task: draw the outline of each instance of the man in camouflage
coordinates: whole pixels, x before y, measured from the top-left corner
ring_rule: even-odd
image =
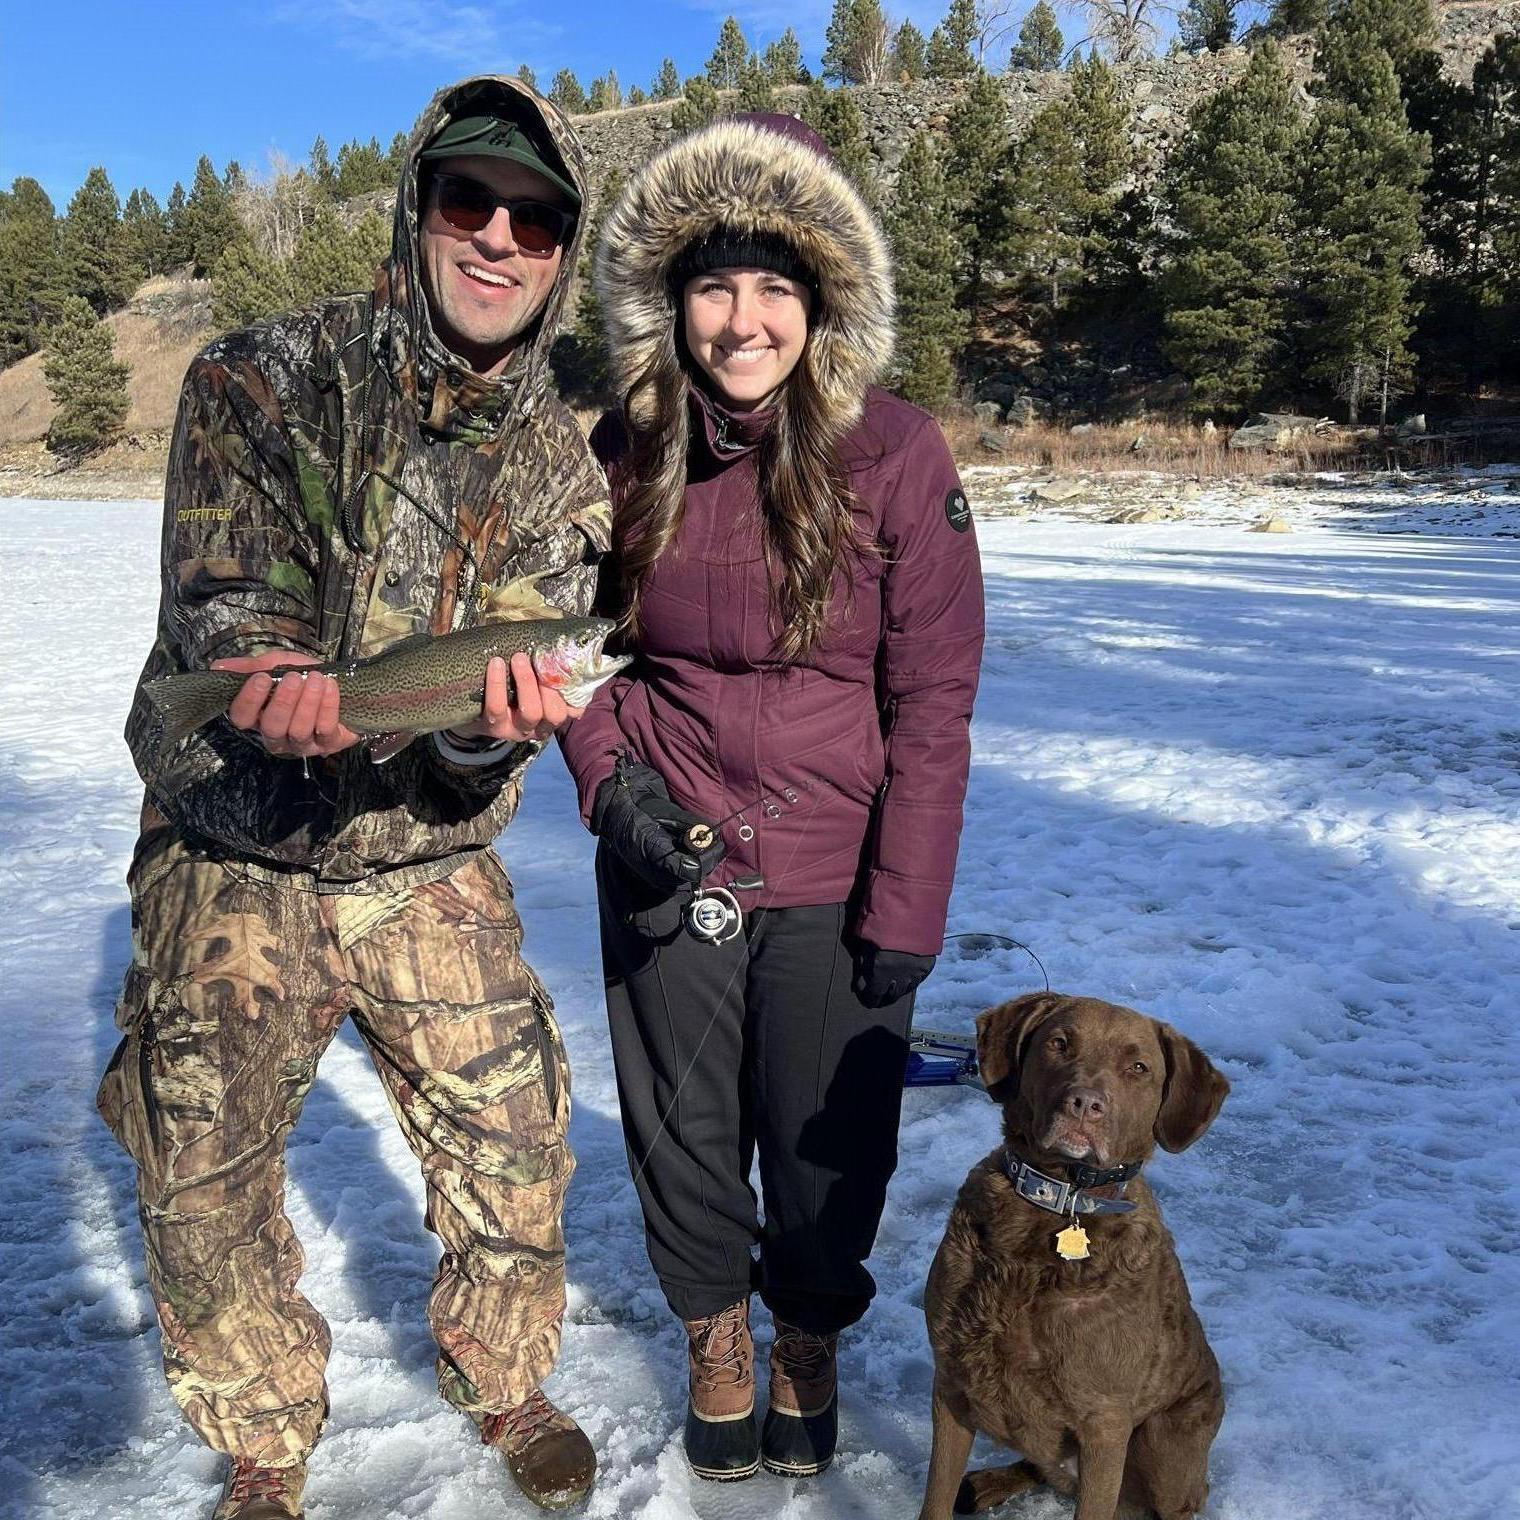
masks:
[[[408,635],[444,632],[488,615],[586,613],[610,521],[604,481],[573,420],[553,394],[548,358],[580,239],[584,169],[565,120],[517,80],[487,77],[443,90],[420,119],[400,183],[392,253],[370,294],[344,297],[216,341],[189,367],[166,482],[161,619],[143,679],[214,664],[250,673],[226,718],[166,747],[139,693],[126,732],[148,796],[131,873],[135,948],[117,1018],[125,1034],[101,1085],[100,1110],[139,1166],[140,1215],[171,1390],[196,1431],[231,1460],[215,1520],[283,1520],[300,1514],[306,1463],[327,1412],[328,1327],[297,1287],[303,1257],[283,1208],[284,1151],[325,1048],[346,1016],[361,1033],[426,1182],[428,1224],[444,1245],[430,1304],[441,1392],[502,1452],[523,1491],[549,1509],[575,1502],[591,1487],[596,1462],[584,1434],[538,1391],[556,1358],[565,1300],[561,1207],[570,1175],[568,1070],[547,994],[524,960],[510,883],[490,844],[514,816],[527,764],[575,710],[536,683],[525,659],[492,663],[480,719],[460,731],[418,740],[380,767],[339,720],[336,684],[325,676],[270,678],[268,667],[373,653]]]

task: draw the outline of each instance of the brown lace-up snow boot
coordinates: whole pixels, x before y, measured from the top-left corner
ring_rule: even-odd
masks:
[[[596,1457],[590,1442],[573,1419],[556,1407],[538,1389],[513,1410],[488,1414],[479,1419],[482,1442],[501,1451],[521,1492],[545,1510],[563,1510],[579,1502],[589,1493],[596,1477]]]
[[[301,1502],[307,1474],[304,1462],[278,1467],[260,1466],[248,1459],[231,1458],[221,1496],[210,1520],[304,1520]]]
[[[837,1438],[837,1360],[838,1334],[816,1335],[778,1320],[770,1357],[769,1405],[762,1432],[762,1459],[768,1471],[787,1476],[811,1476],[822,1472],[833,1459]]]
[[[753,1344],[748,1319],[748,1299],[710,1316],[684,1322],[689,1339],[690,1400],[683,1438],[689,1465],[698,1477],[718,1481],[733,1481],[750,1477],[758,1470],[760,1458],[754,1410]]]

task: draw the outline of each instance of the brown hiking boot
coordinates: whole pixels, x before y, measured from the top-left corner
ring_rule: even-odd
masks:
[[[689,1406],[683,1442],[690,1467],[697,1476],[717,1481],[731,1481],[751,1477],[759,1468],[759,1448],[754,1416],[753,1344],[748,1319],[748,1298],[713,1315],[684,1322],[689,1339]]]
[[[488,1414],[478,1420],[482,1441],[502,1452],[512,1475],[524,1495],[545,1510],[563,1510],[586,1498],[596,1477],[596,1457],[590,1442],[573,1419],[557,1408],[537,1389],[513,1410]]]
[[[837,1440],[837,1359],[838,1334],[816,1335],[776,1319],[776,1333],[770,1355],[769,1405],[762,1434],[762,1457],[767,1470],[787,1476],[810,1476],[822,1472],[832,1460]]]
[[[231,1458],[221,1496],[210,1520],[302,1520],[301,1500],[306,1480],[305,1462],[279,1467],[261,1466],[247,1459]]]

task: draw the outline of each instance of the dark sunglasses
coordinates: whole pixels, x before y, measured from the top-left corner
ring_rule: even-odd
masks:
[[[466,176],[440,173],[432,177],[430,193],[438,214],[451,228],[462,233],[477,233],[488,225],[499,208],[507,208],[514,240],[522,253],[534,257],[548,257],[566,240],[576,220],[573,213],[537,200],[502,197],[482,183]]]

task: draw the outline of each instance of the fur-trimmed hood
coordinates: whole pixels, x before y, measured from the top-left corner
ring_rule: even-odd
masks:
[[[664,148],[637,173],[608,215],[595,261],[595,284],[605,317],[613,375],[619,395],[628,395],[636,378],[650,376],[655,388],[631,396],[630,420],[636,428],[652,423],[654,396],[687,383],[678,345],[678,295],[670,289],[669,270],[683,249],[720,226],[781,236],[792,245],[816,277],[818,296],[802,361],[827,408],[831,430],[837,438],[860,417],[867,388],[883,375],[894,343],[894,298],[890,257],[884,236],[859,194],[829,160],[800,141],[746,120],[730,118],[701,129]]]

